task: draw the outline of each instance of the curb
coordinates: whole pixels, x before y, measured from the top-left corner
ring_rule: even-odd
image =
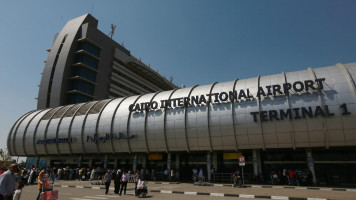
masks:
[[[150,190],[150,192],[157,193],[172,194],[176,194],[195,195],[214,196],[226,197],[230,197],[249,198],[259,198],[270,199],[289,200],[328,200],[330,199],[320,198],[301,198],[297,197],[277,196],[259,195],[239,194],[234,194],[216,193],[212,193],[192,192],[186,192],[178,191],[158,190]]]
[[[301,198],[297,197],[277,196],[260,195],[240,194],[235,194],[217,193],[193,192],[173,191],[167,190],[150,190],[149,192],[157,193],[170,194],[174,194],[195,195],[211,196],[220,197],[230,197],[251,198],[260,198],[269,199],[290,200],[329,200],[331,199],[319,198]],[[85,186],[65,185],[52,185],[55,187],[67,188],[71,188],[90,189],[103,190],[106,188],[104,187],[94,187],[96,186],[91,187]],[[114,188],[110,187],[109,190],[114,190]],[[133,190],[133,188],[129,188],[126,190]],[[346,190],[341,190],[344,191]]]
[[[331,191],[329,190],[336,191],[341,191],[356,192],[356,187],[355,189],[349,188],[336,188],[318,187],[313,187],[305,186],[307,187],[301,186],[281,186],[263,185],[246,185],[243,187],[256,188],[264,188],[283,189],[297,189],[304,190],[302,189],[309,190],[324,190]],[[233,187],[233,185],[227,184],[216,184],[210,183],[210,185],[206,185],[206,186],[225,187]],[[153,182],[156,184],[180,184],[180,182]]]
[[[282,189],[292,189],[309,190],[317,190],[340,191],[356,192],[356,189],[342,188],[335,188],[317,187],[310,187],[292,186],[278,186],[260,185],[245,185],[245,187],[254,188],[265,188]],[[234,185],[218,184],[212,184],[212,186],[219,187],[231,187]]]

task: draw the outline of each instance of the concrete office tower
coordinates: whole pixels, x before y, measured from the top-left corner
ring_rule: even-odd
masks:
[[[91,14],[87,14],[68,21],[60,33],[56,35],[51,49],[48,49],[49,53],[42,76],[38,98],[38,109],[50,108],[63,105],[80,103],[95,100],[129,96],[150,93],[158,91],[171,90],[178,87],[171,82],[131,55],[129,50],[120,45],[104,33],[97,29],[98,21]]]

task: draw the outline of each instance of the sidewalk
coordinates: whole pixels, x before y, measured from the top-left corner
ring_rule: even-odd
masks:
[[[258,185],[249,185],[245,188],[234,188],[229,185],[214,184],[213,186],[193,186],[193,184],[184,183],[176,184],[148,182],[147,184],[149,193],[170,193],[186,195],[199,195],[222,196],[240,197],[249,198],[281,199],[292,199],[309,200],[330,199],[350,200],[355,199],[356,193],[356,189],[338,188],[330,188],[308,187],[272,186]],[[105,189],[105,185],[92,185],[90,181],[55,181],[55,187],[69,187],[87,189],[97,189],[95,190]],[[131,183],[128,183],[128,190],[133,190],[135,184]],[[114,185],[113,181],[109,190],[114,190]]]

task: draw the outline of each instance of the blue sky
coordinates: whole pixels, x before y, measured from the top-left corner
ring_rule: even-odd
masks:
[[[252,77],[306,69],[333,65],[337,63],[347,63],[356,62],[356,0],[296,0],[262,1],[252,0],[247,1],[229,0],[214,1],[202,0],[181,0],[171,1],[167,0],[85,1],[24,1],[1,1],[0,14],[0,112],[0,148],[6,148],[6,138],[11,127],[20,116],[28,111],[36,109],[38,89],[44,65],[43,61],[47,59],[48,54],[45,50],[51,47],[55,33],[60,32],[67,21],[90,12],[99,22],[99,29],[107,35],[110,31],[110,24],[117,24],[117,29],[113,38],[119,43],[123,43],[132,54],[168,78],[173,75],[173,82],[180,86],[184,84],[188,87],[198,84],[202,85]]]

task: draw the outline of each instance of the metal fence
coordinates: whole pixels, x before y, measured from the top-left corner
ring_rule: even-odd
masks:
[[[211,182],[214,183],[229,184],[233,184],[233,173],[214,173],[211,178],[212,178]],[[244,183],[246,184],[251,183],[251,175],[247,173],[245,173],[244,176]]]

